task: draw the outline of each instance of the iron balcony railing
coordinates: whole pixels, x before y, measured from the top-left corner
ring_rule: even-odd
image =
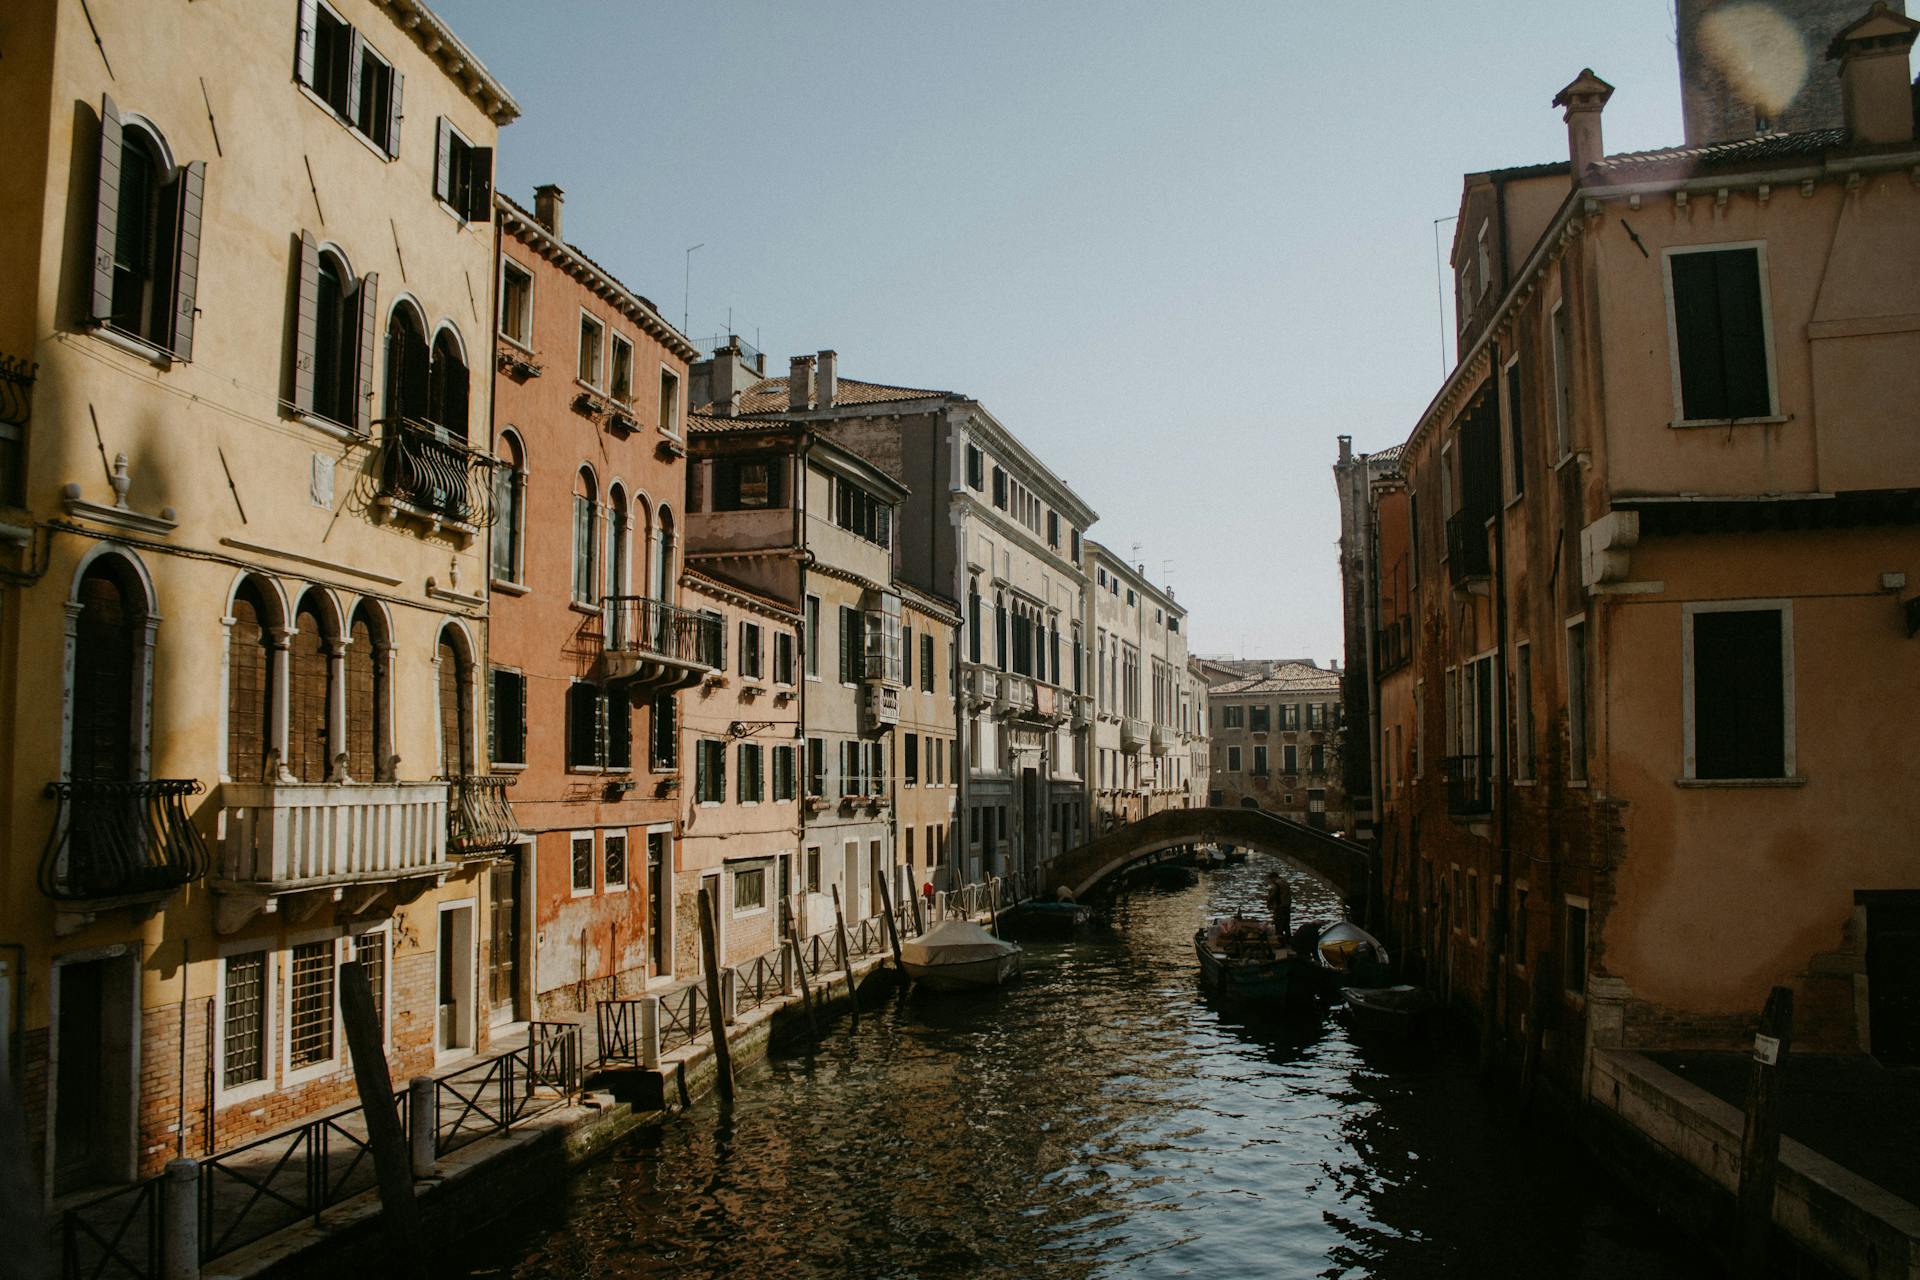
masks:
[[[1491,763],[1490,755],[1457,755],[1443,758],[1449,813],[1456,815],[1483,815],[1492,812]]]
[[[443,434],[431,424],[396,418],[384,421],[385,434],[377,469],[378,499],[407,511],[477,528],[493,523],[493,486],[491,475],[497,461]]]
[[[609,652],[638,654],[643,657],[717,670],[725,666],[723,620],[646,596],[620,595],[601,598],[605,624],[604,648]]]
[[[208,847],[187,813],[184,798],[204,792],[203,784],[193,779],[164,779],[132,782],[66,781],[48,783],[44,793],[59,803],[40,863],[39,882],[44,894],[57,900],[90,901],[170,892],[206,874],[210,860]]]
[[[1458,586],[1472,580],[1490,576],[1491,570],[1489,545],[1484,516],[1474,512],[1462,511],[1448,518],[1446,528],[1449,573],[1452,584]]]
[[[448,785],[448,856],[456,858],[490,856],[500,853],[519,839],[521,833],[507,796],[507,790],[518,781],[513,775],[464,775],[445,779]]]

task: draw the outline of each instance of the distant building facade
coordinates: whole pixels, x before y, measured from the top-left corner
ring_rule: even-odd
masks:
[[[1344,833],[1351,823],[1339,766],[1342,737],[1341,673],[1298,660],[1267,664],[1263,673],[1215,684],[1207,692],[1212,754],[1209,801],[1216,806],[1259,808],[1285,818]]]
[[[1103,831],[1168,808],[1183,808],[1204,802],[1205,792],[1194,787],[1191,749],[1204,712],[1189,666],[1185,612],[1170,592],[1150,582],[1143,571],[1097,542],[1085,541],[1084,563],[1090,583],[1083,633],[1090,638],[1094,713],[1089,780],[1096,830]]]

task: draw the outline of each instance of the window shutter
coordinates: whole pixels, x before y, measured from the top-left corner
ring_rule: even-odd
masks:
[[[355,289],[358,318],[358,357],[354,425],[363,434],[370,432],[374,391],[374,370],[378,321],[378,276],[374,271],[361,277]]]
[[[449,204],[453,204],[450,182],[452,136],[449,124],[443,116],[437,122],[437,144],[434,189],[436,197]]]
[[[363,38],[358,30],[351,30],[348,53],[348,78],[346,108],[344,113],[351,122],[364,131],[370,122],[359,118],[361,109],[361,94],[363,63]]]
[[[403,102],[403,89],[404,77],[396,66],[390,72],[390,101],[385,148],[390,157],[397,157],[399,153]]]
[[[296,299],[296,343],[293,374],[293,403],[300,412],[314,412],[317,328],[319,251],[317,241],[308,231],[300,234],[298,265],[298,293]]]
[[[200,257],[205,167],[204,162],[196,161],[183,166],[177,181],[178,211],[177,227],[178,251],[176,262],[172,346],[173,354],[182,361],[191,361],[195,326],[198,268]]]
[[[296,69],[299,82],[311,88],[314,84],[314,70],[317,39],[317,0],[299,0],[296,51]]]
[[[114,267],[117,245],[121,158],[123,143],[122,123],[116,105],[109,96],[103,95],[101,102],[98,182],[90,318],[103,323],[112,315]]]
[[[1712,254],[1718,260],[1716,278],[1721,328],[1721,347],[1727,387],[1727,417],[1752,417],[1768,415],[1772,409],[1766,360],[1764,326],[1760,291],[1758,250],[1745,249]]]
[[[1683,416],[1691,421],[1724,417],[1728,396],[1722,357],[1716,261],[1719,254],[1700,252],[1673,255],[1669,260],[1674,294],[1675,327],[1681,373]]]
[[[474,222],[491,222],[493,147],[470,148],[468,171],[468,188],[464,213],[467,219]]]

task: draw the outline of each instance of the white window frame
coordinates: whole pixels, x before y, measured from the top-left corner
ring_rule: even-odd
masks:
[[[1243,760],[1241,747],[1237,745],[1227,745],[1226,750],[1227,755],[1226,764],[1226,772],[1236,774],[1243,772],[1242,764]]]
[[[668,438],[677,441],[684,437],[685,401],[687,377],[683,372],[664,362],[659,362],[659,373],[664,376],[671,376],[674,381],[674,402],[671,407],[672,411],[671,417],[673,431],[662,430],[662,434]]]
[[[1484,298],[1491,287],[1491,256],[1489,234],[1490,221],[1483,219],[1477,234],[1476,253],[1476,265],[1478,273],[1478,289],[1476,295],[1476,300]]]
[[[607,394],[621,404],[630,406],[635,400],[635,381],[637,369],[637,348],[634,341],[621,332],[610,327],[608,331],[606,378]],[[623,399],[614,390],[615,359],[618,351],[623,345],[626,349],[628,357],[628,383],[627,394]]]
[[[1586,1001],[1586,989],[1589,975],[1587,965],[1592,952],[1593,918],[1589,899],[1583,895],[1562,894],[1562,928],[1558,932],[1560,954],[1559,958],[1563,971],[1560,976],[1562,995],[1568,1004],[1577,1009],[1585,1008]],[[1570,974],[1566,962],[1566,951],[1568,942],[1567,915],[1570,909],[1582,910],[1585,918],[1584,939],[1585,945],[1580,968],[1580,989],[1576,990],[1569,985]]]
[[[438,118],[437,126],[446,130],[451,139],[456,140],[470,152],[482,149],[447,117],[443,115]],[[438,206],[464,228],[472,223],[465,212],[440,196],[435,189],[434,198]],[[438,138],[436,134],[434,163],[429,166],[429,174],[434,180],[432,186],[438,187]],[[431,335],[429,335],[429,347],[431,347]]]
[[[1669,425],[1675,427],[1718,426],[1776,422],[1781,420],[1780,400],[1772,319],[1766,242],[1762,239],[1732,242],[1667,246],[1662,249],[1662,280],[1665,300],[1672,401],[1672,418]],[[1671,263],[1674,256],[1707,252],[1737,251],[1755,249],[1767,389],[1768,412],[1763,415],[1740,418],[1685,419],[1677,331],[1677,319]]]
[[[592,829],[568,831],[569,897],[573,899],[594,896],[600,877],[599,861],[601,854],[597,832]],[[573,869],[574,844],[584,838],[591,845],[588,861],[590,883],[582,889],[575,880]]]
[[[605,894],[623,894],[628,891],[632,880],[634,842],[628,829],[624,828],[602,830],[598,835],[597,841],[599,856],[597,874]],[[623,865],[624,877],[617,885],[607,877],[606,859],[606,841],[611,838],[618,838],[624,842]]]
[[[607,340],[610,329],[606,321],[584,308],[579,308],[579,316],[582,323],[577,326],[575,380],[578,384],[600,394],[604,394],[608,370],[607,349]],[[582,355],[585,351],[585,325],[589,322],[598,327],[599,333],[594,371],[599,381],[591,381],[581,376]]]
[[[1799,780],[1796,746],[1795,696],[1792,599],[1786,598],[1691,602],[1682,605],[1682,658],[1683,780],[1704,786],[1761,783],[1788,784]],[[1727,612],[1760,612],[1770,610],[1778,613],[1782,630],[1781,667],[1783,710],[1783,775],[1778,778],[1738,779],[1698,778],[1696,768],[1696,715],[1693,618],[1700,613]]]
[[[506,254],[502,254],[500,278],[498,282],[500,314],[497,321],[501,338],[511,345],[530,354],[532,350],[535,280],[533,272]],[[507,298],[506,283],[509,270],[516,272],[525,278],[527,283],[524,323],[525,338],[519,340],[507,332],[506,319]]]
[[[215,1108],[273,1092],[277,1087],[276,1074],[281,1060],[278,1039],[281,1019],[279,1011],[280,953],[273,938],[246,940],[220,946],[217,951],[216,1004],[216,1036],[213,1050],[215,1065]],[[225,1076],[225,1050],[227,1027],[227,995],[226,964],[228,957],[252,952],[264,953],[262,1026],[261,1031],[262,1075],[260,1080],[229,1087]]]
[[[340,1071],[344,1061],[344,1033],[340,996],[340,973],[344,935],[332,926],[318,929],[291,932],[286,936],[284,948],[285,962],[279,966],[281,981],[277,994],[285,1014],[279,1021],[279,1051],[283,1070],[280,1083],[283,1088],[323,1078]],[[333,956],[333,985],[331,1055],[306,1067],[294,1068],[291,1047],[294,1024],[293,1012],[295,968],[293,954],[295,948],[317,942],[330,942]]]

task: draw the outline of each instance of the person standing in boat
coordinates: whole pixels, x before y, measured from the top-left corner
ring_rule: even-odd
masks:
[[[1292,902],[1290,886],[1276,871],[1268,875],[1266,902],[1274,928],[1278,936],[1285,937],[1289,934]]]

